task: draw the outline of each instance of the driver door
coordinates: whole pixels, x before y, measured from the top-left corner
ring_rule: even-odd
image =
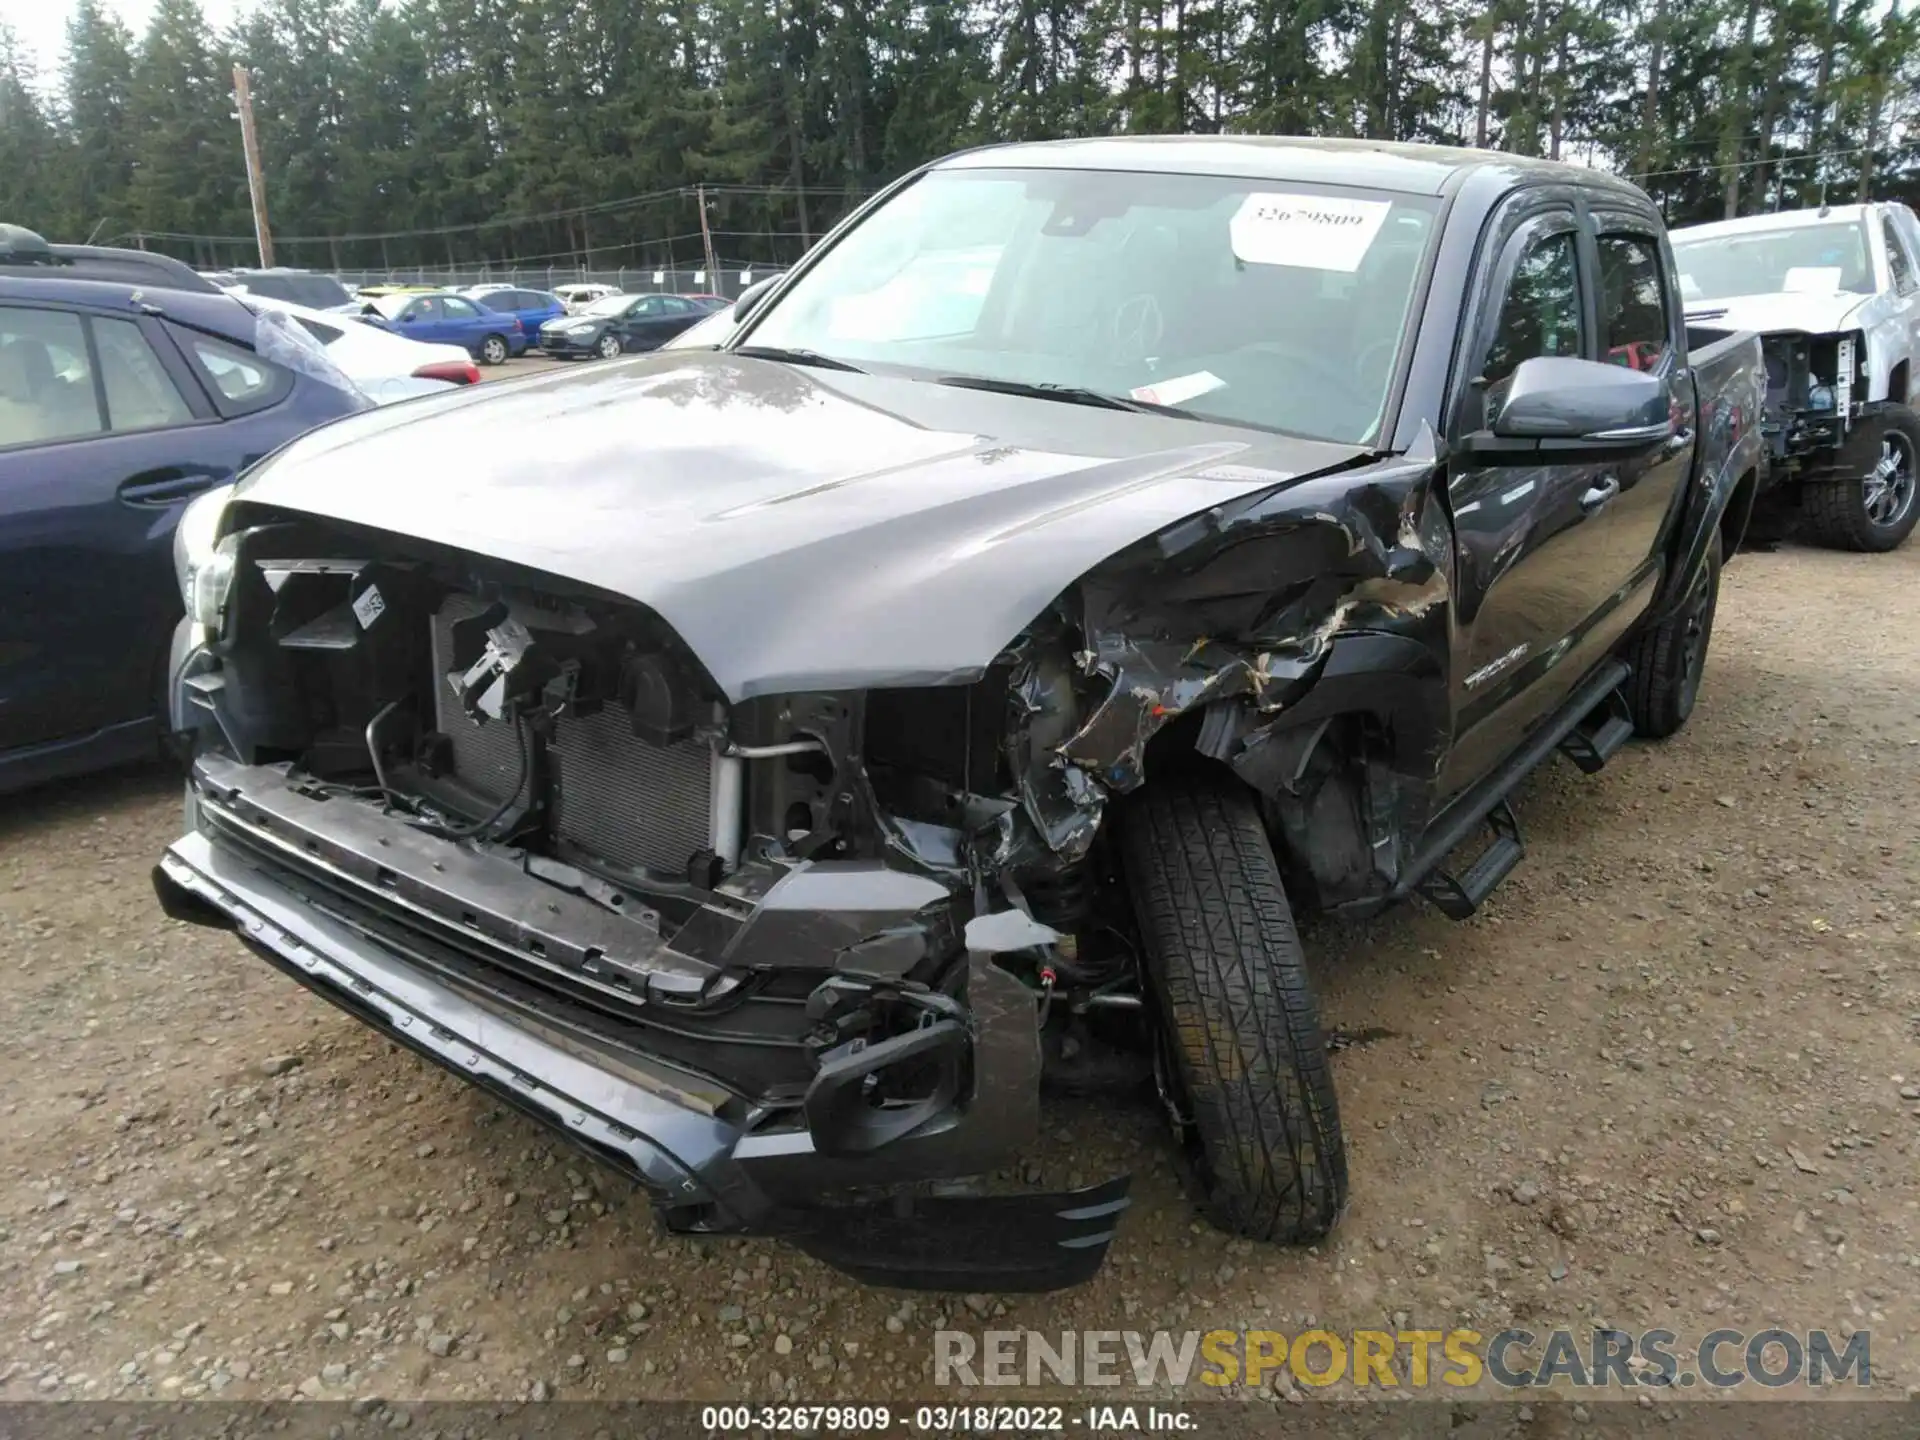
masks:
[[[655,348],[666,336],[660,332],[660,324],[666,313],[664,296],[650,295],[640,299],[628,308],[616,327],[622,338],[623,349],[631,351]]]
[[[1448,491],[1455,523],[1456,566],[1452,698],[1456,741],[1440,783],[1445,796],[1456,793],[1484,775],[1565,698],[1601,655],[1611,634],[1601,626],[1622,580],[1609,530],[1619,482],[1609,466],[1594,463],[1478,464],[1456,446]],[[1452,427],[1455,440],[1491,424],[1520,362],[1543,354],[1595,358],[1593,307],[1583,237],[1571,203],[1541,207],[1537,201],[1510,228],[1498,249],[1475,330],[1458,373],[1468,377],[1455,400]]]

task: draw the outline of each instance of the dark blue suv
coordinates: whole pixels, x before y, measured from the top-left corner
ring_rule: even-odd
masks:
[[[171,556],[174,526],[188,502],[315,425],[367,407],[369,402],[302,331],[276,314],[257,313],[178,262],[145,252],[47,244],[32,232],[0,224],[0,792],[155,753],[166,709],[169,649],[183,609]]]

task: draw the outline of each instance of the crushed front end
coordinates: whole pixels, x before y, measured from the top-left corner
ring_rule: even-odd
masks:
[[[450,549],[264,510],[230,526],[214,560],[183,580],[206,642],[183,672],[184,710],[198,737],[190,781],[192,828],[160,860],[155,883],[170,914],[230,929],[276,967],[376,1029],[522,1110],[633,1177],[676,1231],[774,1233],[863,1278],[901,1286],[1017,1290],[1076,1284],[1097,1269],[1127,1198],[1125,1179],[1062,1195],[988,1194],[970,1182],[1007,1163],[1037,1131],[1044,1010],[1060,937],[1026,916],[984,903],[983,877],[952,838],[993,815],[907,817],[909,788],[961,795],[993,788],[1006,674],[934,692],[784,694],[728,703],[695,657],[656,615],[619,597]]]
[[[1833,333],[1776,332],[1762,335],[1767,390],[1761,430],[1768,442],[1774,480],[1858,479],[1870,473],[1879,460],[1882,404],[1868,402],[1868,345],[1861,331]]]

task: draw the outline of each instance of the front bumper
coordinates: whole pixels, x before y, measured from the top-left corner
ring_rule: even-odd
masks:
[[[1065,1194],[1004,1196],[901,1194],[930,1179],[977,1175],[1003,1164],[1037,1129],[1040,1056],[1032,993],[981,950],[968,953],[970,1088],[956,1102],[907,1133],[853,1153],[823,1153],[814,1125],[778,1120],[712,1078],[609,1041],[607,1029],[583,1027],[506,972],[471,963],[427,925],[400,921],[421,884],[459,885],[481,866],[505,863],[448,844],[431,880],[412,872],[423,836],[395,819],[363,816],[355,820],[356,844],[383,824],[397,833],[373,836],[363,872],[305,825],[299,805],[270,794],[269,772],[206,756],[195,767],[199,827],[167,848],[154,874],[162,905],[175,917],[231,930],[263,959],[381,1033],[506,1101],[641,1184],[671,1229],[778,1235],[863,1280],[912,1288],[1049,1290],[1080,1282],[1098,1269],[1126,1201],[1127,1179]],[[490,875],[490,898],[502,913],[538,913],[550,929],[590,923],[586,902],[525,876],[526,895],[515,895]],[[483,930],[494,918],[484,912],[471,918]]]
[[[536,343],[539,349],[548,355],[559,356],[587,356],[595,353],[595,348],[601,337],[600,331],[577,337],[543,330],[538,335]]]

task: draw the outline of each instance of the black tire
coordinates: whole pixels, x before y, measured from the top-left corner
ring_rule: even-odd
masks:
[[[1666,738],[1681,729],[1693,710],[1710,643],[1723,564],[1722,543],[1717,531],[1712,538],[1702,569],[1680,607],[1633,641],[1624,657],[1632,670],[1625,689],[1636,734],[1648,738]]]
[[[1131,801],[1120,826],[1122,858],[1164,1043],[1163,1088],[1183,1135],[1191,1187],[1209,1219],[1230,1232],[1267,1241],[1308,1245],[1326,1236],[1345,1207],[1348,1185],[1347,1162],[1324,1036],[1280,872],[1252,796],[1228,776],[1171,776]]]
[[[494,334],[484,337],[479,348],[478,359],[481,364],[492,366],[502,365],[509,357],[511,351],[505,336]]]
[[[1910,535],[1920,517],[1920,415],[1904,405],[1891,405],[1882,412],[1883,438],[1881,458],[1873,474],[1856,480],[1808,482],[1804,487],[1803,516],[1807,537],[1820,545],[1859,552],[1876,553],[1894,550]]]
[[[606,360],[617,358],[622,354],[623,350],[622,342],[618,336],[609,333],[604,335],[596,342],[595,351],[599,358]]]

